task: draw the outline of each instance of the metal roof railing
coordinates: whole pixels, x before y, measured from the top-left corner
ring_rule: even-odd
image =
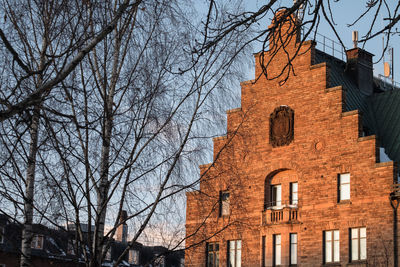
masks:
[[[391,90],[400,88],[400,83],[393,80],[391,77],[387,77],[381,74],[379,74],[377,78],[379,79],[381,88],[385,90]]]
[[[343,61],[345,60],[346,56],[345,51],[342,45],[338,42],[315,31],[316,30],[311,30],[310,34],[308,36],[309,38],[313,38],[313,39],[317,44],[317,48],[325,53],[342,60]],[[309,28],[303,26],[301,31],[301,35],[303,39],[304,37],[306,32],[308,32]]]
[[[315,31],[316,30],[312,30],[308,36],[310,39],[313,38],[317,45],[316,46],[317,48],[327,54],[344,61],[346,60],[346,54],[345,50],[342,45],[338,42]],[[400,88],[400,83],[395,81],[390,77],[386,77],[380,74],[376,77],[381,81],[381,87],[386,90],[391,90],[395,89]],[[303,26],[301,30],[301,35],[304,39],[305,33],[310,29]]]

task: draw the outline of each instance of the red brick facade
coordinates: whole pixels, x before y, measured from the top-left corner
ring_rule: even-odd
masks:
[[[187,193],[186,244],[185,266],[206,266],[207,243],[218,243],[219,266],[228,266],[228,240],[241,240],[241,266],[274,266],[274,235],[280,235],[281,266],[290,266],[290,233],[297,234],[297,266],[321,266],[329,264],[327,245],[337,246],[330,251],[334,254],[339,250],[339,260],[331,260],[334,266],[393,266],[394,259],[393,226],[394,213],[389,198],[395,177],[394,162],[379,163],[377,156],[377,140],[375,136],[362,137],[361,115],[357,110],[344,112],[346,89],[341,86],[332,87],[329,78],[330,66],[324,63],[316,64],[314,42],[304,42],[299,54],[293,61],[294,72],[284,84],[280,83],[281,79],[267,80],[263,75],[256,81],[242,82],[241,108],[228,111],[227,136],[214,138],[214,164],[201,166],[200,191]],[[270,141],[271,114],[280,106],[288,107],[294,111],[294,139],[287,145],[273,147]],[[352,248],[351,229],[366,228],[366,259],[352,260],[350,255],[357,249],[362,251],[360,238],[356,239]],[[287,55],[280,50],[276,55],[268,69],[270,75],[279,73],[287,62]],[[350,173],[350,200],[340,200],[340,174]],[[273,210],[268,203],[271,199],[271,186],[281,184],[281,204]],[[229,192],[229,215],[221,215],[220,192]],[[298,205],[290,205],[290,185],[293,181],[298,183]],[[335,230],[339,230],[339,240],[330,242],[323,237]],[[290,54],[295,53],[298,43],[293,39],[286,48]],[[255,54],[256,62],[256,78],[260,73],[259,56]],[[267,51],[265,63],[270,56]]]

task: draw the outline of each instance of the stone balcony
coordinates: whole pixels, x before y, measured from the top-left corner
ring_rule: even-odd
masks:
[[[268,225],[294,223],[298,223],[300,219],[300,214],[297,205],[281,205],[283,206],[278,206],[270,207],[263,211],[262,214],[262,225]]]

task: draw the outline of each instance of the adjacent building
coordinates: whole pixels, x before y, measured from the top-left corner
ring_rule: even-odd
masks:
[[[255,75],[258,79],[241,83],[241,107],[227,112],[227,136],[214,138],[214,163],[200,166],[200,190],[187,193],[186,232],[187,237],[185,259],[186,266],[351,266],[397,266],[399,253],[398,234],[398,172],[397,163],[400,159],[400,91],[373,77],[372,54],[357,47],[346,51],[346,62],[318,50],[314,41],[299,42],[299,36],[284,34],[297,23],[292,17],[281,28],[279,38],[270,39],[270,50],[262,54],[256,54]],[[268,68],[269,78],[283,72],[279,78],[270,80],[261,74],[260,60],[271,63]],[[288,65],[288,59],[296,54],[295,58]],[[283,81],[289,72],[289,79]]]
[[[85,262],[84,251],[90,253],[88,246],[76,240],[76,224],[68,224],[66,228],[52,228],[39,224],[34,224],[32,230],[34,234],[31,245],[32,251],[32,266],[36,266],[45,267],[49,266],[66,267],[81,267],[86,266]],[[126,267],[140,267],[144,266],[161,267],[182,267],[184,264],[184,258],[183,251],[172,251],[167,248],[160,246],[145,246],[137,242],[132,246],[122,262],[117,266]],[[22,226],[5,215],[0,215],[0,267],[10,267],[19,266]],[[128,227],[125,222],[127,215],[123,210],[120,218],[121,224],[117,229],[116,234],[116,238],[110,240],[110,245],[105,256],[102,266],[113,266],[113,264],[121,255],[127,246]],[[89,235],[89,231],[93,232],[94,227],[88,227],[88,225],[81,224],[81,230],[85,238]]]

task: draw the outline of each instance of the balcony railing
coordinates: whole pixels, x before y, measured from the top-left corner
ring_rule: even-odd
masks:
[[[287,223],[295,223],[299,221],[300,217],[299,210],[297,206],[298,205],[288,205],[284,204],[280,206],[273,206],[268,208],[262,212],[262,225],[280,224]]]

